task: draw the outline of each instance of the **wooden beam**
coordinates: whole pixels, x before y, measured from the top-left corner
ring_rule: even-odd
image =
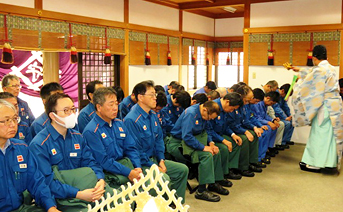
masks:
[[[179,41],[179,49],[178,66],[179,66],[178,71],[178,81],[181,85],[182,81],[182,61],[183,57],[182,53],[183,49],[183,43],[182,39],[183,39],[181,35],[182,35],[183,29],[183,11],[181,10],[179,10],[179,34],[180,32]]]
[[[192,2],[180,3],[179,5],[179,9],[186,10],[202,9],[206,8],[210,8],[223,7],[233,5],[245,4],[246,2],[246,0],[229,0],[231,1],[225,0],[216,0],[215,2],[211,3],[207,1],[198,2],[200,1]],[[269,2],[286,1],[290,1],[288,0],[251,0],[251,3],[264,3]]]
[[[126,24],[122,22],[112,21],[103,19],[87,17],[83,16],[69,14],[65,13],[55,12],[44,10],[39,10],[34,8],[30,8],[24,7],[5,4],[0,3],[0,13],[7,13],[15,15],[26,16],[30,17],[41,18],[51,20],[66,21],[74,23],[78,23],[89,24],[97,26],[110,26],[118,28],[125,28]]]
[[[42,10],[43,8],[43,2],[42,1],[44,0],[35,0],[35,9]]]
[[[204,0],[211,3],[215,3],[215,0]]]
[[[207,17],[211,18],[215,18],[216,16],[216,14],[202,10],[189,10],[191,11],[186,11],[188,12],[196,14]]]
[[[214,37],[205,35],[196,34],[194,33],[184,32],[180,35],[184,38],[188,38],[201,40],[208,41],[214,41]]]
[[[128,24],[129,22],[129,0],[124,0],[124,23]]]
[[[271,27],[251,28],[245,28],[243,32],[249,34],[254,33],[262,34],[267,33],[282,33],[299,32],[303,32],[322,31],[343,30],[343,24],[327,24],[323,25],[305,25],[295,26],[275,27]]]
[[[213,41],[218,42],[236,42],[234,41],[238,42],[243,41],[243,36],[233,36],[229,37],[215,37],[215,40]]]
[[[217,0],[213,3],[207,2],[206,1],[198,2],[191,2],[181,3],[179,4],[179,8],[183,10],[191,10],[198,9],[211,8],[227,6],[231,5],[244,4],[245,0],[229,0],[231,1],[225,0]]]
[[[223,13],[215,14],[214,18],[217,19],[229,18],[244,17],[244,12],[237,12],[233,13]]]
[[[180,32],[178,31],[171,30],[159,28],[152,27],[140,25],[132,24],[127,24],[127,28],[130,30],[134,31],[147,32],[156,34],[167,35],[171,36],[178,37],[180,36]]]
[[[179,32],[182,33],[183,29],[183,11],[181,10],[179,10]]]
[[[158,4],[165,6],[171,7],[177,9],[179,9],[179,4],[176,3],[168,0],[143,0],[145,1]]]

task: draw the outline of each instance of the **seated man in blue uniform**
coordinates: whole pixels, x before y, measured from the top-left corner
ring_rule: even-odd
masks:
[[[208,94],[210,91],[218,89],[217,88],[216,83],[213,81],[208,81],[205,86],[197,90],[193,95],[193,96],[199,93],[203,93]]]
[[[27,102],[23,100],[18,97],[19,94],[21,89],[20,80],[17,76],[8,74],[9,75],[5,75],[2,80],[2,88],[4,92],[8,92],[10,93],[17,98],[19,109],[19,115],[22,121],[26,122],[30,127],[31,125],[35,119],[35,118],[29,107]]]
[[[223,170],[226,177],[230,179],[242,179],[242,176],[234,170],[238,169],[239,159],[241,149],[242,139],[233,132],[228,125],[227,120],[227,114],[233,111],[243,105],[243,101],[241,95],[235,92],[230,93],[221,98],[214,100],[220,107],[220,113],[217,118],[210,121],[211,126],[213,130],[211,135],[214,141],[220,150],[222,162],[227,160],[228,167]]]
[[[95,115],[95,108],[93,102],[93,95],[97,88],[103,87],[103,83],[100,81],[96,80],[88,83],[86,87],[86,92],[89,102],[89,104],[80,111],[78,118],[78,122],[79,132],[80,130],[81,134],[86,126]]]
[[[167,152],[172,155],[177,161],[186,162],[186,157],[190,158],[191,163],[199,163],[198,170],[199,182],[199,186],[195,196],[195,198],[207,201],[216,202],[220,201],[220,196],[213,193],[211,191],[224,195],[229,195],[229,191],[222,186],[231,187],[232,183],[224,178],[223,170],[228,169],[226,160],[222,163],[221,158],[221,154],[219,149],[212,140],[211,133],[207,133],[212,130],[212,129],[208,121],[216,118],[220,113],[220,109],[218,104],[212,101],[208,101],[201,105],[197,104],[187,108],[181,115],[175,125],[171,132],[172,137],[166,143]]]
[[[72,129],[75,125],[76,119],[76,109],[72,100],[68,95],[57,93],[50,96],[45,103],[45,110],[48,115],[50,124],[34,137],[30,145],[30,149],[39,163],[39,168],[45,177],[45,181],[50,188],[52,193],[58,201],[58,209],[69,211],[87,211],[87,204],[81,205],[82,201],[91,202],[98,200],[103,196],[105,184],[103,171],[101,167],[94,159],[90,150],[81,134],[77,131]],[[81,179],[74,171],[74,176],[65,177],[62,179],[57,178],[57,174],[63,171],[65,175],[76,169],[80,172],[86,170],[77,168],[90,167],[86,169],[90,171],[88,175],[89,179],[85,177]],[[81,190],[71,184],[76,183],[83,183],[89,181],[86,188]],[[71,205],[63,200],[73,199],[72,202],[81,204]],[[73,206],[75,206],[75,210],[73,210]],[[57,166],[57,172],[55,166]],[[91,187],[87,186],[94,185]]]
[[[267,113],[268,109],[267,108],[275,104],[279,101],[280,94],[276,91],[272,91],[264,95],[263,101],[261,101],[257,103],[252,106],[252,110],[256,117],[259,122],[265,125],[268,125],[273,131],[277,131],[278,129],[282,127],[279,123],[281,121],[277,119],[272,119]],[[269,148],[268,146],[269,151],[268,154],[273,157],[277,154],[277,150],[275,149],[276,143],[278,138],[276,138],[274,142],[274,145],[271,141],[269,144]]]
[[[167,116],[166,112],[162,110],[167,104],[167,98],[164,92],[159,91],[158,93],[157,91],[156,102],[156,107],[153,109],[152,109],[156,114],[159,120],[159,122],[163,132],[163,139],[165,139],[167,135],[167,128],[168,126],[172,126],[172,123],[170,123],[170,119],[165,118],[167,117]],[[156,87],[155,85],[155,89],[156,91]]]
[[[43,86],[40,91],[40,96],[44,104],[49,96],[55,93],[62,93],[64,92],[62,87],[59,83],[55,82],[50,82],[52,83],[48,83]],[[44,112],[39,116],[39,117],[35,119],[31,126],[31,133],[33,138],[34,138],[36,134],[37,134],[47,126],[51,124],[50,123],[48,115]]]
[[[21,117],[19,120],[17,133],[16,134],[14,138],[25,141],[26,145],[27,144],[31,143],[32,137],[29,125],[25,122],[21,120]],[[7,101],[12,104],[16,108],[18,116],[19,116],[19,108],[17,100],[17,98],[10,93],[6,92],[1,92],[0,95],[0,99],[3,99]]]
[[[142,172],[139,153],[135,142],[129,133],[121,120],[117,119],[118,105],[116,93],[112,88],[98,88],[93,95],[93,103],[96,109],[96,112],[94,117],[86,127],[83,133],[85,139],[92,152],[95,159],[101,165],[105,172],[105,180],[111,187],[118,188],[130,181],[133,182],[133,178],[139,180],[140,176],[138,175]]]
[[[280,118],[281,121],[285,123],[285,128],[283,137],[282,144],[284,148],[288,148],[290,147],[286,145],[294,145],[294,142],[291,141],[292,133],[293,135],[294,128],[292,125],[292,117],[290,111],[290,109],[285,98],[290,88],[290,84],[285,84],[281,86],[279,90],[280,96],[279,102],[273,106],[275,112],[275,116]]]
[[[242,97],[243,101],[245,105],[239,108],[228,114],[227,119],[228,124],[232,131],[239,136],[242,140],[241,150],[238,169],[239,169],[241,175],[247,177],[253,177],[255,174],[252,172],[262,172],[262,170],[259,166],[258,161],[258,154],[259,138],[261,135],[261,129],[251,123],[250,119],[250,115],[247,111],[246,105],[252,97],[252,92],[250,88],[246,85],[240,85],[236,90]]]
[[[174,94],[178,89],[179,84],[180,86],[179,82],[175,81],[171,81],[169,85],[165,85],[164,88],[166,95]]]
[[[184,110],[185,109],[190,106],[191,98],[188,92],[184,91],[176,91],[175,93],[167,96],[167,104],[162,110],[165,115],[165,119],[167,119],[166,123],[168,123],[168,127],[167,125],[165,129],[167,133],[171,133],[170,132],[177,120]]]
[[[119,111],[118,118],[122,120],[124,120],[125,116],[129,113],[131,109],[137,102],[136,98],[133,92],[132,93],[132,94],[123,99],[123,100],[119,105]]]
[[[15,211],[19,212],[24,211],[28,211],[42,212],[44,211],[53,212],[60,211],[56,209],[56,204],[49,188],[46,184],[44,177],[37,167],[37,162],[30,152],[26,143],[22,141],[13,138],[17,131],[17,126],[19,118],[16,110],[13,105],[1,98],[0,103],[0,177],[3,178],[0,182],[1,191],[0,194],[0,211]],[[29,205],[24,204],[24,199],[23,192],[27,189],[34,198],[36,203],[39,207],[31,204]]]
[[[138,102],[131,110],[124,120],[124,123],[127,128],[128,132],[134,139],[139,152],[140,160],[143,170],[144,170],[154,164],[157,164],[161,172],[165,173],[165,177],[170,179],[170,187],[176,190],[176,194],[183,199],[182,203],[184,203],[188,172],[188,167],[183,164],[167,160],[166,161],[164,156],[165,150],[162,129],[158,123],[159,121],[156,114],[152,109],[156,107],[156,93],[154,87],[153,82],[149,81],[144,81],[139,83],[134,87],[133,92]]]

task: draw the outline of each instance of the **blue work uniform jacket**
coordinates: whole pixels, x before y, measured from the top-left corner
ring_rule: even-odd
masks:
[[[159,123],[158,124],[159,120],[155,112],[151,110],[147,114],[137,103],[131,110],[125,118],[124,123],[128,130],[128,134],[132,136],[136,143],[140,156],[140,161],[142,166],[149,166],[153,165],[153,161],[149,158],[155,157],[158,163],[165,158],[164,154],[165,150],[162,129]]]
[[[16,134],[14,138],[25,141],[26,144],[30,144],[30,143],[32,140],[32,136],[29,125],[25,122],[21,121],[18,124],[18,129]]]
[[[48,186],[46,185],[44,176],[39,170],[37,166],[37,162],[33,156],[25,142],[17,139],[9,139],[10,144],[7,148],[5,154],[1,151],[0,152],[0,211],[10,211],[18,209],[23,203],[23,191],[28,190],[32,196],[33,195],[35,202],[46,210],[56,205],[55,201]]]
[[[265,101],[260,101],[259,103],[252,105],[252,110],[255,115],[256,116],[258,121],[263,124],[266,125],[273,120],[267,113],[267,107],[264,102]]]
[[[221,136],[225,135],[232,136],[234,133],[229,126],[228,123],[227,119],[228,113],[224,112],[220,99],[221,98],[219,98],[212,101],[216,102],[219,105],[220,109],[220,114],[216,117],[218,118],[209,121],[210,124],[213,130],[211,131],[210,131],[213,141],[222,143],[221,142],[225,139]]]
[[[84,130],[83,135],[87,142],[87,143],[91,150],[96,161],[101,165],[103,169],[111,173],[125,176],[129,176],[131,169],[121,164],[117,161],[126,157],[130,159],[135,168],[141,168],[139,153],[135,142],[132,137],[128,132],[126,128],[121,120],[117,119],[112,120],[111,125],[110,125],[100,117],[96,113],[94,117],[90,122]]]
[[[208,135],[207,139],[208,143],[212,141],[210,124],[206,120],[202,119],[202,117],[200,111],[200,106],[199,104],[195,104],[195,105],[188,107],[181,115],[175,124],[174,128],[171,131],[171,135],[176,138],[182,140],[190,147],[196,150],[200,150],[201,151],[203,150],[205,146],[196,139],[195,135],[201,134],[205,129],[207,131]]]
[[[171,95],[168,95],[167,98],[167,105],[161,110],[163,111],[165,115],[166,123],[170,124],[170,126],[167,126],[167,132],[171,132],[170,131],[174,126],[174,125],[184,110],[184,109],[180,107],[174,106],[172,102]]]
[[[38,161],[39,167],[45,177],[46,181],[50,188],[52,193],[55,197],[60,199],[75,198],[79,189],[76,188],[53,179],[54,175],[51,166],[57,165],[60,170],[69,170],[84,167],[90,167],[95,173],[98,179],[104,179],[104,174],[100,166],[93,157],[91,151],[87,145],[83,137],[79,132],[69,128],[65,138],[55,130],[55,128],[50,124],[38,134],[35,136],[30,145],[30,149]]]
[[[205,93],[206,95],[205,89],[204,91],[204,87],[203,87],[199,89],[193,94],[193,96],[199,93]]]
[[[94,104],[90,103],[88,105],[81,110],[78,116],[78,122],[79,132],[80,130],[81,134],[87,125],[95,115],[95,109]]]
[[[17,97],[18,104],[19,110],[19,116],[20,116],[22,121],[26,122],[29,126],[34,122],[35,118],[32,112],[29,107],[27,102]]]
[[[129,113],[131,109],[135,104],[132,100],[131,97],[131,95],[127,96],[129,97],[124,98],[122,102],[119,105],[119,113],[118,118],[122,120],[124,120],[124,119],[128,113]]]

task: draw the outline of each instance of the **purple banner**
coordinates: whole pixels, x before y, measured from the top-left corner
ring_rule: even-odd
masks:
[[[43,63],[42,52],[38,51],[27,51],[13,50],[14,64],[4,64],[0,63],[0,79],[2,80],[3,76],[9,73],[17,76],[21,79],[21,83],[22,87],[21,92],[31,96],[39,97],[39,91],[43,84],[43,69],[42,67]],[[60,83],[66,93],[71,96],[76,103],[78,100],[78,72],[77,64],[70,64],[70,53],[66,52],[59,52],[60,79]],[[2,54],[2,50],[0,50],[0,54]]]

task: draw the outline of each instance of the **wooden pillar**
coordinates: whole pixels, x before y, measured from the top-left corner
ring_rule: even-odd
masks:
[[[46,84],[52,82],[58,82],[59,84],[59,52],[43,52],[43,83]]]
[[[179,52],[178,63],[179,67],[178,72],[178,81],[181,85],[182,83],[182,67],[183,51],[183,41],[182,37],[183,27],[183,11],[181,10],[179,10],[179,30],[180,34],[179,39]],[[187,85],[186,88],[188,87]]]
[[[129,48],[129,30],[127,29],[125,29],[125,33],[124,48],[125,55],[121,55],[120,58],[120,86],[121,86],[123,90],[125,95],[127,96],[131,94],[131,91],[129,91],[129,53],[130,55]],[[124,0],[124,23],[125,23],[127,27],[129,23],[129,0]]]
[[[126,96],[131,94],[131,91],[129,91],[129,30],[126,29],[125,32],[125,44],[124,42],[125,55],[121,55],[120,58],[120,85],[122,88]]]
[[[243,46],[244,58],[243,67],[244,72],[243,73],[243,83],[244,81],[247,85],[249,82],[248,83],[249,79],[249,35],[248,28],[250,28],[250,4],[251,6],[250,0],[246,0],[245,6],[244,9],[245,9],[244,14],[244,27]]]

